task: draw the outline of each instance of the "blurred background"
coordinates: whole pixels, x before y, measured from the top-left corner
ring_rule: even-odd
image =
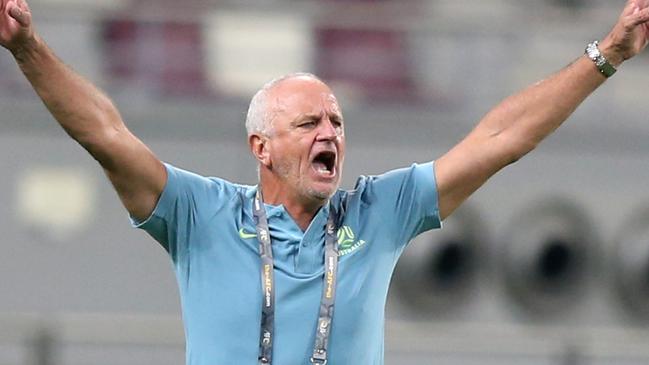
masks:
[[[112,95],[129,127],[164,160],[192,171],[249,184],[256,183],[255,163],[248,153],[243,122],[250,97],[265,81],[288,72],[309,71],[321,76],[334,88],[345,114],[348,143],[344,188],[352,188],[358,174],[372,174],[437,158],[459,141],[490,108],[506,96],[558,70],[582,55],[587,42],[605,37],[624,4],[624,0],[245,0],[30,0],[38,31],[65,62]],[[649,52],[627,63],[575,113],[573,117],[533,153],[497,175],[445,223],[445,229],[421,235],[406,251],[395,273],[387,309],[386,364],[648,364],[649,358],[649,138]],[[0,54],[0,262],[0,365],[183,364],[184,340],[176,282],[166,253],[145,233],[130,228],[127,215],[97,164],[56,125],[21,75],[9,53]]]

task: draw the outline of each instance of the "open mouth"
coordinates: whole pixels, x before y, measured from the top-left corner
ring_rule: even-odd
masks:
[[[312,165],[315,171],[319,174],[323,176],[330,177],[335,175],[336,153],[332,151],[324,151],[319,153],[314,157],[312,161]]]

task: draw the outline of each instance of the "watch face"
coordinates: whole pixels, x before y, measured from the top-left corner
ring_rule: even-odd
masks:
[[[593,44],[589,44],[587,50],[588,57],[594,60],[600,57],[600,53],[597,47]]]

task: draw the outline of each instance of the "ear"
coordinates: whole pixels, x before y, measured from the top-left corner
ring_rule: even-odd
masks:
[[[264,136],[256,134],[252,134],[248,136],[248,140],[251,151],[253,155],[259,162],[261,164],[267,167],[270,167],[271,163],[270,155],[269,151],[268,138]]]

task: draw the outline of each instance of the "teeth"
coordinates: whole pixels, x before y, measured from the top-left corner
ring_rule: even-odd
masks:
[[[321,162],[314,162],[314,168],[317,172],[322,173],[329,173],[329,171],[326,165],[327,164],[325,164]]]

